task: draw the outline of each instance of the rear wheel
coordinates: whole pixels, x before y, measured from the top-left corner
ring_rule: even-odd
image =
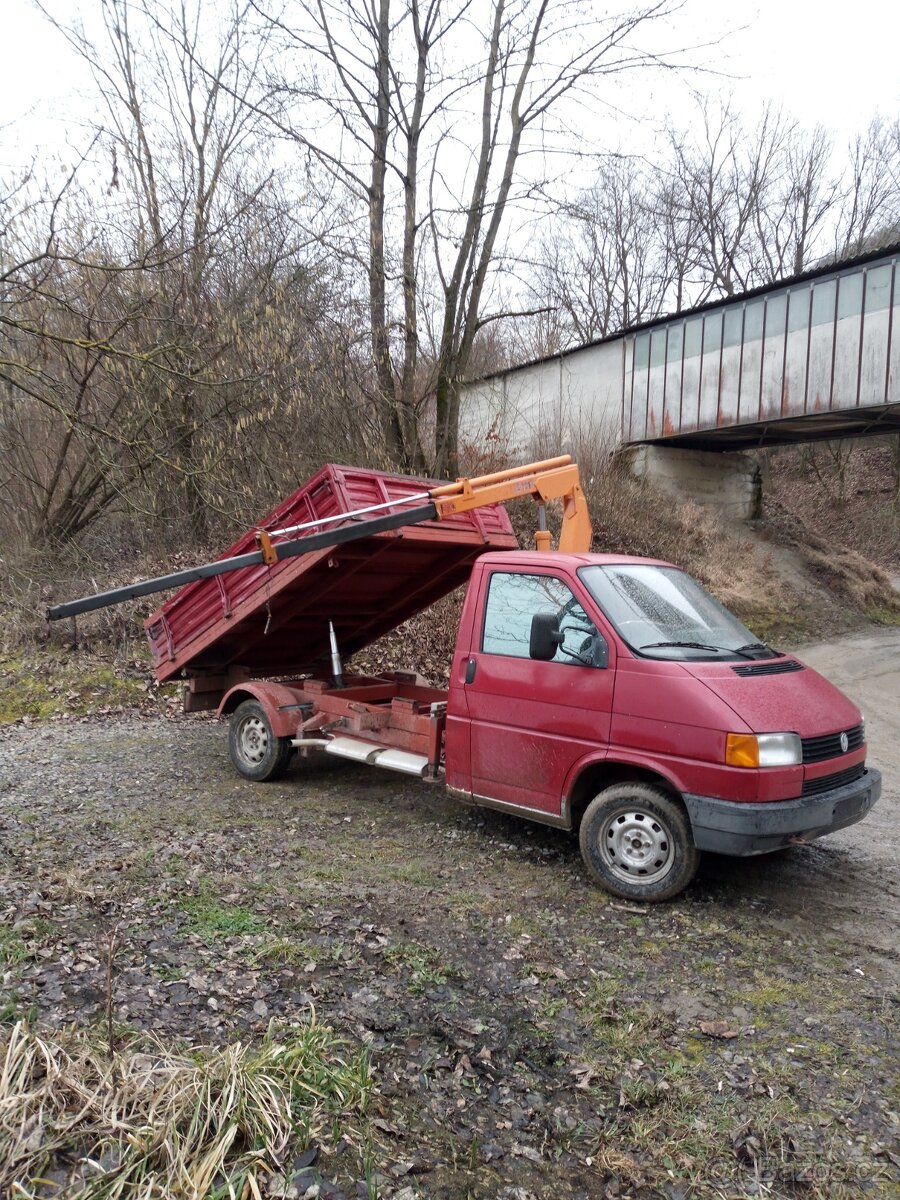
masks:
[[[247,700],[240,704],[232,715],[229,731],[229,751],[232,762],[241,775],[253,781],[267,781],[277,779],[285,773],[293,753],[290,737],[276,737],[263,707],[255,700]]]
[[[699,865],[700,853],[694,845],[687,815],[677,802],[659,788],[643,783],[623,783],[606,788],[587,807],[580,828],[580,848],[585,863],[592,877],[614,895],[638,901],[659,901],[668,899],[682,891],[694,877]]]

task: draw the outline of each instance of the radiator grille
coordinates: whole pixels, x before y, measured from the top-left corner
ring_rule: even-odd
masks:
[[[863,726],[859,725],[847,730],[821,736],[802,739],[803,764],[814,763],[837,757],[859,749],[864,743]],[[842,749],[841,742],[842,732],[846,733],[848,745],[846,750]]]

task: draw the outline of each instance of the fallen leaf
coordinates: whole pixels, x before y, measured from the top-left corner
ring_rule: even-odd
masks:
[[[707,1036],[722,1040],[729,1040],[739,1037],[739,1031],[730,1028],[727,1022],[719,1020],[720,1021],[701,1021],[699,1026],[701,1031]]]

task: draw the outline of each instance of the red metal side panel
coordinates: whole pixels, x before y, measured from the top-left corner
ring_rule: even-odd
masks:
[[[158,680],[167,680],[183,671],[220,672],[239,665],[260,676],[307,670],[327,658],[327,625],[333,619],[343,652],[348,656],[465,582],[474,559],[489,549],[517,549],[517,544],[505,510],[497,506],[456,515],[441,522],[427,522],[280,562],[271,567],[260,565],[186,585],[145,621]],[[328,464],[259,522],[255,528],[274,530],[414,495],[434,485],[423,480]],[[255,533],[251,529],[220,556],[232,557],[255,549]]]

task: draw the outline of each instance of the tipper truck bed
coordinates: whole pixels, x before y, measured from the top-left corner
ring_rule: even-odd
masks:
[[[186,677],[188,709],[215,708],[225,690],[239,678],[315,672],[329,661],[329,621],[344,654],[349,656],[466,582],[476,557],[488,550],[517,549],[517,542],[504,508],[494,505],[374,533],[340,545],[328,545],[303,555],[191,582],[145,620],[158,681]],[[307,526],[311,531],[359,525],[376,505],[380,516],[409,513],[409,501],[437,484],[381,472],[328,464],[223,553],[226,560],[254,551],[257,533]]]

